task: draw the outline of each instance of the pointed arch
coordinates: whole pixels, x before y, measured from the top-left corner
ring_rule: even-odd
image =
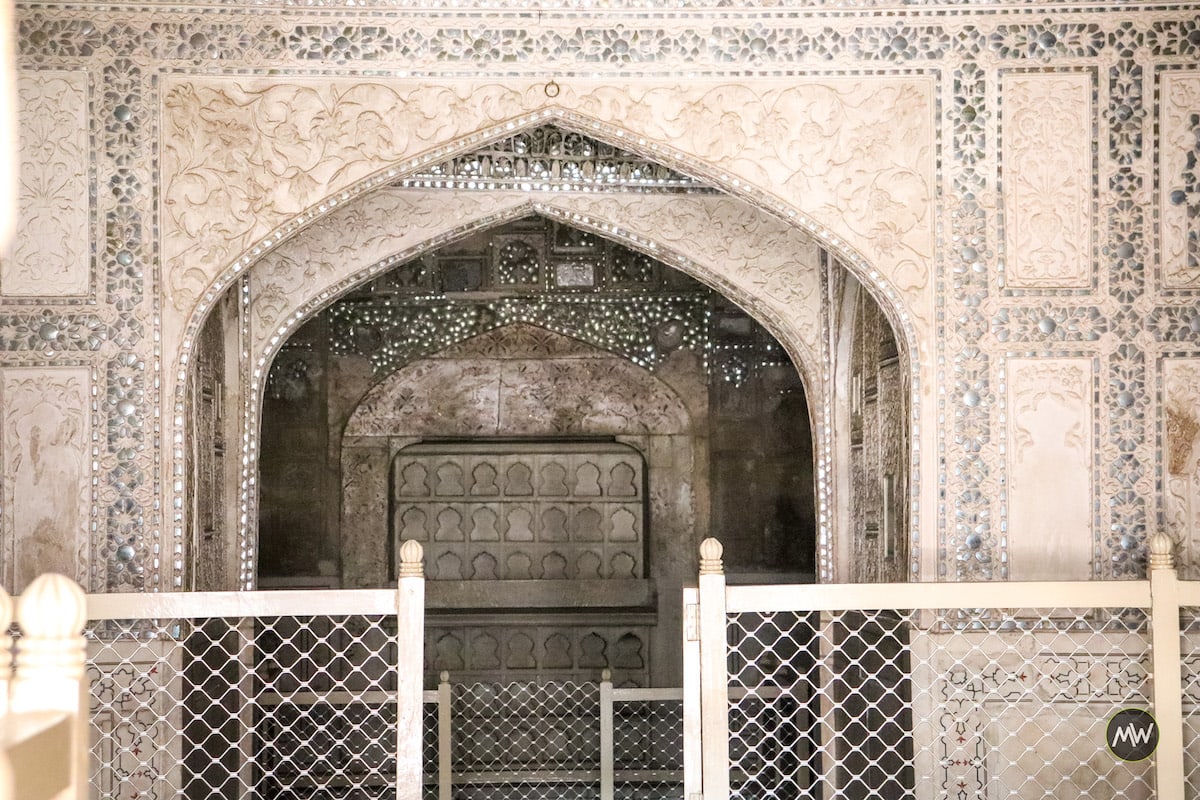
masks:
[[[794,306],[771,297],[772,286],[784,293],[798,286],[786,268],[757,272],[746,269],[755,259],[734,257],[732,263],[714,264],[710,253],[687,254],[693,236],[662,244],[662,227],[637,228],[644,215],[617,212],[618,200],[606,195],[545,197],[536,192],[505,193],[485,192],[458,198],[466,205],[475,204],[471,230],[515,218],[531,210],[559,217],[645,251],[731,297],[770,329],[789,351],[810,386],[825,368],[820,354],[825,348],[820,312],[820,280],[809,281],[810,313],[796,314]],[[818,250],[829,247],[841,255],[837,262],[861,278],[900,334],[914,377],[913,408],[917,407],[916,341],[911,314],[896,288],[845,241],[762,189],[690,154],[570,109],[554,108],[486,127],[436,151],[442,159],[548,119],[659,159],[674,169],[703,179],[725,194],[712,196],[716,204],[737,204],[746,220],[806,238]],[[256,296],[251,286],[268,264],[278,266],[279,253],[311,239],[312,232],[331,225],[337,213],[361,211],[370,198],[386,196],[395,180],[433,160],[427,155],[374,173],[290,219],[259,240],[213,279],[191,309],[180,343],[171,440],[176,509],[181,507],[185,481],[182,442],[185,436],[187,370],[196,330],[219,296],[236,283],[249,313]],[[289,331],[349,288],[413,255],[462,235],[467,228],[462,227],[429,233],[408,248],[363,266],[342,282],[314,285],[311,292],[283,292],[276,297],[305,300],[282,317],[248,369],[249,397],[243,437],[245,448],[239,518],[248,526],[255,517],[253,477],[261,386],[272,355]],[[246,530],[239,539],[247,560],[253,561],[253,537]],[[174,514],[175,538],[183,539],[182,513]],[[242,570],[243,587],[253,584],[253,570]],[[744,235],[732,237],[747,242],[744,229],[734,224],[728,231]],[[829,434],[818,413],[816,431]],[[810,396],[815,405],[821,397],[814,391]],[[812,325],[809,331],[800,330],[805,321]],[[817,453],[829,451],[818,442]],[[691,231],[700,230],[693,219]]]

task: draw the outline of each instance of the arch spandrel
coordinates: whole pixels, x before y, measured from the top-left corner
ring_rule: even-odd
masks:
[[[189,320],[215,281],[226,286],[237,262],[248,263],[279,242],[284,224],[315,216],[388,178],[389,169],[398,176],[427,160],[439,159],[538,120],[557,116],[563,125],[601,129],[637,150],[658,156],[721,187],[757,196],[793,215],[805,214],[834,248],[859,253],[897,286],[925,287],[933,253],[933,80],[924,75],[814,77],[743,84],[698,80],[675,86],[570,80],[551,101],[542,81],[424,83],[327,78],[313,81],[217,76],[168,78],[164,87],[162,245],[168,303],[162,320],[168,353],[177,351]],[[927,305],[910,310],[919,317],[929,314]]]

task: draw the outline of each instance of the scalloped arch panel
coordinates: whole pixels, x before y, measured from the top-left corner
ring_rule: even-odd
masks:
[[[532,325],[518,324],[499,328],[457,345],[453,350],[410,363],[385,378],[367,394],[351,416],[345,430],[345,437],[420,436],[463,436],[607,434],[674,434],[690,432],[690,417],[681,399],[671,388],[648,371],[620,357]]]

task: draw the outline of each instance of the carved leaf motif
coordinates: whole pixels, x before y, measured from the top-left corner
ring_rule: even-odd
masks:
[[[1167,477],[1164,488],[1164,506],[1167,526],[1172,535],[1185,544],[1183,551],[1185,556],[1195,552],[1197,531],[1200,531],[1200,359],[1166,359],[1164,367],[1164,403]]]
[[[37,370],[14,368],[3,373],[4,527],[14,535],[11,551],[16,563],[5,566],[5,580],[19,588],[45,570],[62,572],[87,584],[90,565],[90,544],[86,535],[90,488],[87,448],[89,425],[84,409],[88,408],[89,384],[86,367]]]
[[[1008,283],[1018,287],[1087,287],[1090,278],[1091,208],[1091,79],[1083,75],[1023,75],[1005,80],[1005,156],[1007,166],[1004,187],[1009,257]]]
[[[18,217],[11,255],[0,263],[0,287],[5,295],[85,295],[90,283],[90,268],[87,92],[88,78],[86,71],[25,72],[19,77],[20,128]]]
[[[1049,398],[1067,406],[1079,406],[1086,401],[1079,388],[1084,380],[1084,371],[1079,367],[1054,364],[1025,368],[1020,375],[1020,387],[1013,390],[1016,401],[1012,410],[1013,420],[1013,433],[1019,460],[1022,451],[1035,443],[1031,431],[1022,421],[1026,416],[1036,414],[1041,404]],[[1087,443],[1087,429],[1081,424],[1075,424],[1061,431],[1064,445],[1071,448],[1079,448]]]
[[[1200,129],[1196,121],[1200,116],[1200,72],[1164,72],[1162,94],[1160,155],[1161,193],[1160,200],[1162,260],[1165,284],[1171,288],[1194,288],[1200,285],[1200,262],[1188,247],[1196,248],[1196,218],[1200,185],[1196,167],[1200,145]]]
[[[163,147],[165,272],[176,273],[188,257],[201,252],[216,271],[281,222],[382,167],[503,120],[538,108],[548,102],[538,84],[516,89],[495,84],[425,85],[332,81],[311,85],[244,79],[189,77],[170,84],[166,90]],[[930,83],[924,79],[879,78],[872,81],[835,79],[809,84],[691,84],[668,87],[586,85],[564,91],[555,104],[622,127],[738,176],[815,214],[860,243],[883,264],[891,263],[890,252],[905,252],[910,260],[923,261],[931,255],[929,121]]]

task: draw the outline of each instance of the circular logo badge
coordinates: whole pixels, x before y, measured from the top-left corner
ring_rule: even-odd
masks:
[[[1106,743],[1113,755],[1119,759],[1132,762],[1141,761],[1147,758],[1154,752],[1159,740],[1159,730],[1157,722],[1148,711],[1138,708],[1128,708],[1118,711],[1108,722],[1106,733]]]

